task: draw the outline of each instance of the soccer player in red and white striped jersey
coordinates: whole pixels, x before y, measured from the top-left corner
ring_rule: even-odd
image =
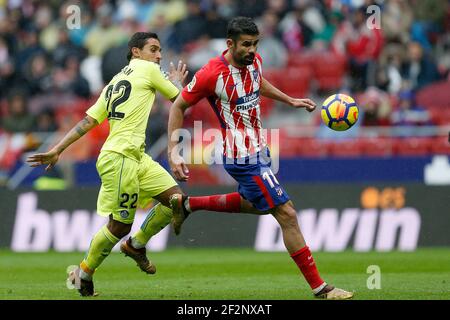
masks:
[[[230,21],[227,32],[227,50],[220,56],[212,59],[196,73],[191,83],[186,86],[171,107],[169,118],[169,160],[173,174],[179,181],[186,181],[188,177],[188,169],[182,157],[174,152],[178,141],[177,130],[182,127],[185,108],[196,104],[201,98],[206,98],[216,114],[221,124],[224,150],[223,155],[225,170],[239,183],[238,192],[229,194],[200,197],[187,197],[175,194],[171,201],[175,233],[179,234],[182,223],[191,212],[198,210],[206,210],[224,212],[238,212],[258,214],[272,214],[278,222],[282,230],[283,238],[287,250],[309,284],[316,297],[328,299],[350,299],[354,294],[325,283],[320,276],[313,258],[300,230],[297,219],[297,212],[287,193],[280,184],[271,169],[270,152],[263,137],[260,115],[260,95],[280,101],[295,108],[303,108],[312,112],[316,107],[315,103],[309,99],[299,99],[288,96],[275,87],[263,77],[262,65],[263,61],[256,51],[259,39],[259,30],[251,18],[237,17]]]

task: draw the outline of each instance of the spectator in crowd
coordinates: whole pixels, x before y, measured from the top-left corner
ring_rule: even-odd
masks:
[[[333,45],[336,51],[349,57],[349,71],[352,76],[352,91],[362,91],[369,85],[373,85],[375,82],[376,67],[375,62],[378,58],[383,47],[383,37],[380,29],[375,28],[369,29],[366,24],[366,9],[362,7],[349,16],[339,29],[333,41]]]
[[[261,16],[266,9],[267,6],[266,1],[256,0],[247,0],[239,3],[237,7],[237,15],[240,16],[244,16],[253,18]]]
[[[13,58],[10,53],[8,46],[4,39],[0,35],[0,99],[4,98],[3,97],[3,93],[6,92],[9,86],[14,79],[15,71]]]
[[[58,130],[58,125],[56,120],[54,111],[51,107],[47,107],[37,115],[36,119],[36,123],[33,131],[38,132],[54,132]]]
[[[340,11],[334,10],[335,11],[330,11],[326,13],[325,18],[325,24],[323,28],[319,31],[314,34],[312,39],[313,45],[318,42],[325,44],[323,46],[328,49],[333,38],[336,32],[341,24],[343,19],[343,15]]]
[[[155,15],[150,25],[150,30],[158,35],[162,47],[170,49],[177,47],[176,40],[176,36],[174,33],[174,26],[168,22],[165,14],[162,13]]]
[[[23,79],[25,80],[23,85],[26,86],[28,92],[32,95],[36,95],[46,93],[51,88],[52,84],[52,80],[50,75],[51,67],[47,55],[44,53],[39,53],[31,57],[24,69]]]
[[[146,25],[150,24],[150,25],[154,23],[154,18],[163,13],[165,19],[168,23],[168,24],[172,25],[181,20],[185,19],[188,14],[187,3],[186,5],[187,0],[164,0],[160,1],[152,1],[154,5],[149,18],[145,21]],[[142,1],[139,2],[149,2],[147,1]]]
[[[381,89],[395,95],[401,90],[403,84],[402,71],[402,66],[404,62],[405,56],[404,48],[401,44],[395,43],[391,43],[386,45],[380,57],[379,62],[377,67],[376,82],[376,86]]]
[[[205,61],[209,61],[212,58],[221,53],[217,52],[214,48],[210,38],[207,34],[203,34],[195,43],[195,48],[192,49],[189,56],[187,65],[191,74],[193,74],[201,68],[205,63]]]
[[[403,90],[399,93],[398,98],[399,102],[396,110],[392,113],[391,118],[392,124],[396,126],[420,126],[427,125],[431,124],[430,119],[430,115],[428,111],[423,107],[416,104],[414,91],[410,90]]]
[[[271,11],[266,11],[260,19],[256,22],[260,31],[261,36],[258,47],[258,51],[263,59],[265,68],[284,68],[287,64],[288,54],[286,49],[283,45],[281,41],[276,37],[277,33],[277,28],[279,20],[277,15]]]
[[[108,4],[106,3],[99,7],[96,13],[97,21],[95,24],[86,36],[84,45],[88,50],[90,55],[101,57],[106,51],[112,47],[120,44],[126,42],[127,38],[126,34],[116,25],[112,22],[113,8]]]
[[[179,52],[185,49],[185,46],[189,43],[196,40],[208,32],[208,26],[206,22],[204,14],[201,9],[200,0],[187,0],[187,14],[186,18],[176,23],[174,27],[174,32],[176,39],[176,47],[172,48]]]
[[[227,20],[231,19],[237,15],[237,7],[241,5],[236,2],[232,0],[214,0],[215,9],[219,16]]]
[[[362,108],[360,118],[361,116],[361,125],[366,127],[377,126],[375,127],[384,126],[389,126],[390,122],[389,115],[390,117],[391,108],[388,95],[382,91],[374,87],[369,87],[360,99],[359,104]]]
[[[80,74],[80,67],[78,57],[73,55],[68,55],[65,60],[63,67],[59,67],[55,69],[52,75],[52,79],[53,89],[57,92],[67,93],[70,94],[72,93],[79,97],[88,98],[90,97],[90,90],[88,81]]]
[[[438,59],[437,64],[438,64],[438,68],[440,75],[441,75],[449,80],[450,80],[450,72],[449,74],[450,68],[450,28],[449,28],[448,32],[439,39],[436,47],[436,51]],[[450,22],[449,21],[449,25],[450,27]],[[450,21],[450,17],[449,15],[449,19]]]
[[[57,66],[63,66],[69,56],[74,56],[80,61],[84,59],[87,55],[87,50],[82,47],[76,45],[70,40],[68,31],[67,31],[65,26],[61,26],[59,30],[58,37],[58,43],[56,48],[52,52],[52,59],[53,63]]]
[[[421,47],[427,51],[430,51],[433,45],[434,39],[433,39],[441,29],[446,17],[449,4],[448,0],[429,0],[425,1],[421,0],[410,0],[409,3],[414,12],[414,16],[415,18],[412,24],[410,32],[412,41],[420,43]]]
[[[399,43],[406,43],[409,39],[410,36],[409,31],[411,27],[414,17],[413,11],[408,1],[402,0],[391,0],[385,2],[385,5],[383,9],[381,22],[382,24],[383,33],[387,41],[395,41]]]
[[[32,131],[35,125],[35,117],[28,112],[27,99],[26,94],[22,91],[15,91],[9,96],[8,101],[8,113],[5,117],[1,119],[1,126],[6,132],[13,133],[17,133],[22,132],[27,133]]]
[[[38,31],[33,27],[29,27],[26,31],[20,44],[21,48],[17,54],[15,60],[16,64],[16,68],[18,71],[23,73],[24,66],[28,63],[30,59],[36,55],[40,54],[44,54],[45,52],[44,48],[39,44],[38,39]]]
[[[223,38],[223,30],[226,30],[228,22],[225,18],[221,17],[217,12],[215,7],[213,5],[206,13],[206,22],[208,26],[208,36],[211,38]]]
[[[408,55],[408,59],[404,64],[402,68],[403,78],[408,81],[411,85],[413,90],[417,90],[423,87],[432,82],[439,80],[440,77],[438,71],[436,63],[433,60],[427,53],[425,53],[420,43],[416,42],[410,42],[407,47]]]
[[[81,19],[79,28],[75,28],[68,30],[69,34],[69,37],[73,44],[77,46],[83,46],[84,43],[87,35],[91,30],[94,24],[94,19],[93,14],[89,7],[83,6],[81,6],[80,11],[84,13],[81,15]]]
[[[296,5],[294,10],[285,15],[285,17],[281,20],[280,25],[282,36],[283,41],[285,45],[290,52],[299,52],[303,50],[310,45],[313,37],[314,33],[313,29],[307,23],[304,18],[305,16],[305,12],[307,9],[307,3],[300,1],[296,1]]]

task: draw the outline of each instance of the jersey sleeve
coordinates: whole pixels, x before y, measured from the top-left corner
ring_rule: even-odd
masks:
[[[95,103],[95,104],[90,107],[85,113],[93,118],[100,124],[107,118],[106,97],[107,86],[102,91],[101,95],[99,97]]]
[[[197,71],[189,84],[182,90],[181,94],[184,100],[190,105],[196,104],[200,100],[205,97],[210,96],[214,91],[212,87],[216,83],[210,80],[208,68],[204,67]]]
[[[154,63],[149,63],[147,72],[150,86],[155,89],[163,95],[166,99],[170,100],[177,96],[179,92],[179,90],[167,77],[161,70],[158,64]]]

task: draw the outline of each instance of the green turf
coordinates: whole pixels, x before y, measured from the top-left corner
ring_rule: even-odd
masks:
[[[286,253],[262,253],[247,249],[170,249],[165,251],[151,254],[151,259],[156,263],[158,270],[156,275],[149,276],[139,271],[132,260],[114,252],[98,270],[95,276],[95,284],[100,296],[92,299],[165,299],[169,300],[186,299],[265,299],[276,300],[313,298],[309,288],[293,262]],[[412,253],[391,252],[387,253],[356,253],[352,252],[334,253],[318,252],[314,254],[319,270],[326,281],[340,287],[356,292],[355,299],[371,300],[376,299],[450,299],[450,249],[437,248],[435,249],[421,249]],[[76,291],[67,289],[65,281],[67,266],[77,264],[83,257],[83,253],[13,253],[9,251],[0,251],[0,299],[80,299]],[[381,289],[368,290],[366,281],[370,275],[366,272],[369,265],[378,265],[381,270]]]

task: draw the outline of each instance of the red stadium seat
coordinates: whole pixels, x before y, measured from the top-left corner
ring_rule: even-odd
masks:
[[[358,140],[354,139],[348,139],[350,140],[345,140],[331,143],[330,146],[330,154],[331,156],[340,157],[344,157],[348,158],[355,157],[360,157],[363,153],[362,145],[361,144]]]
[[[289,53],[288,56],[288,61],[287,63],[288,67],[308,67],[312,68],[314,61],[315,57],[314,53],[308,52],[304,52],[300,53]]]
[[[428,107],[428,109],[430,114],[431,120],[433,124],[440,125],[449,125],[450,123],[450,107],[432,106]]]
[[[423,156],[431,154],[431,148],[434,141],[430,138],[400,138],[395,140],[394,150],[396,155],[403,156]]]
[[[448,140],[448,136],[440,136],[434,138],[431,147],[431,152],[432,154],[441,155],[450,155],[450,143]]]
[[[323,158],[329,155],[329,143],[323,140],[315,138],[301,138],[296,141],[295,145],[291,145],[291,148],[295,149],[298,156],[305,157]]]
[[[418,92],[416,96],[416,100],[419,105],[426,107],[435,106],[439,106],[441,109],[450,108],[450,81],[442,81],[435,83],[431,84],[425,87]]]
[[[388,157],[392,156],[393,152],[393,140],[390,138],[364,138],[360,139],[360,143],[362,150],[362,155],[370,157]]]
[[[272,99],[261,96],[260,97],[260,104],[261,116],[262,118],[266,118],[270,115],[275,104],[274,100]]]
[[[314,76],[317,81],[319,90],[336,90],[341,88],[343,81],[346,69],[346,62],[345,58],[340,55],[335,54],[327,52],[316,55],[313,66],[314,72]]]
[[[302,66],[304,67],[288,67],[284,69],[272,70],[264,72],[264,77],[282,91],[291,96],[296,97],[303,97],[309,94],[310,87],[310,83],[312,79],[312,69],[309,67]]]

